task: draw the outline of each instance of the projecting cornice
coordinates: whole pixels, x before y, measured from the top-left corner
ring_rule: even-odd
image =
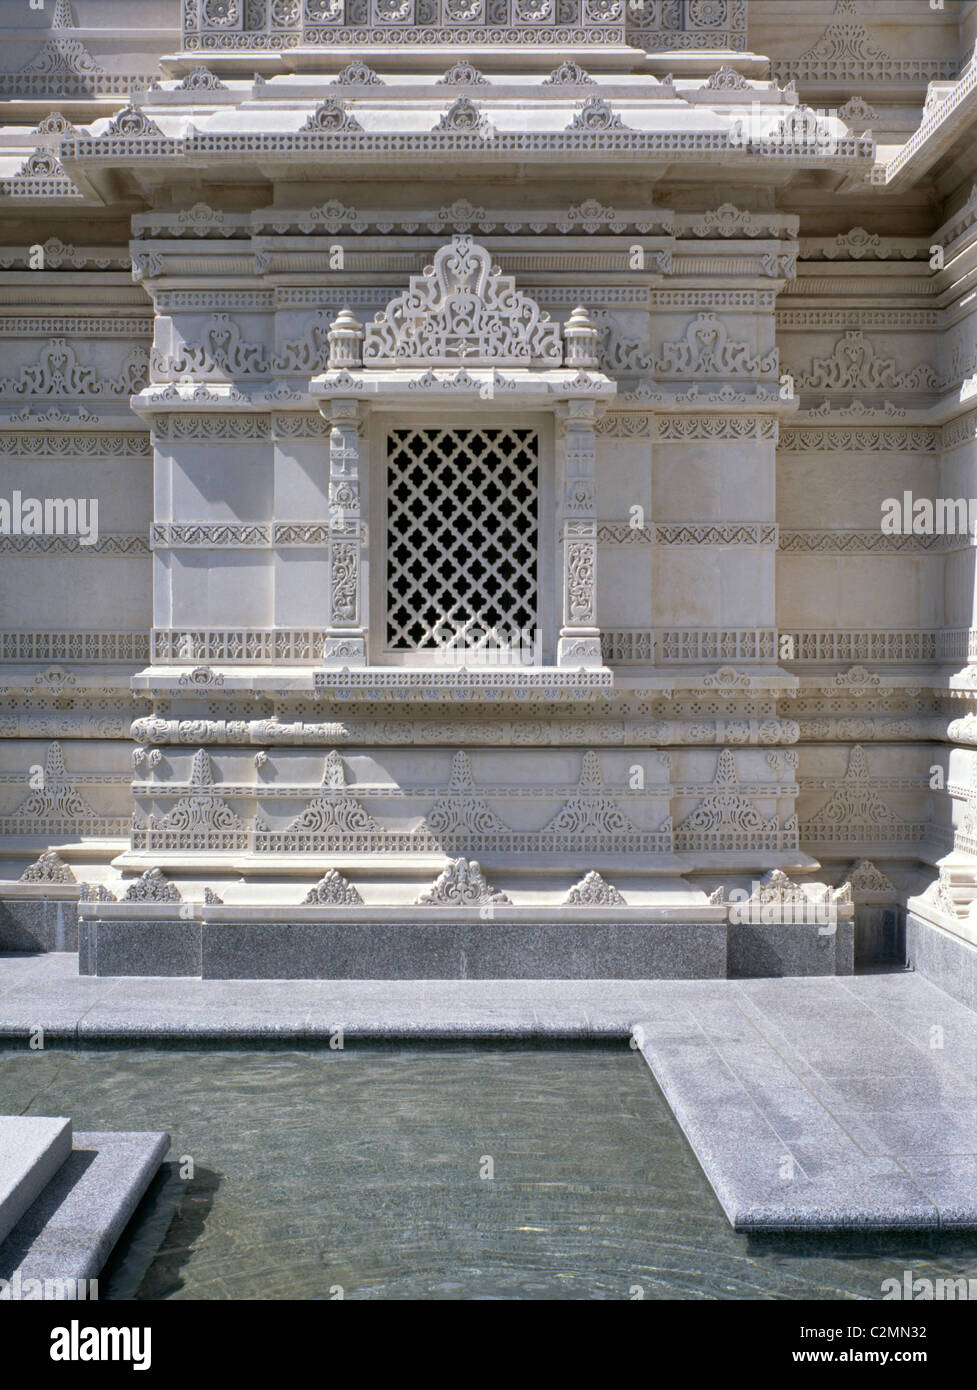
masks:
[[[900,150],[881,169],[875,180],[888,190],[899,190],[916,184],[924,176],[939,178],[942,167],[962,161],[968,170],[973,170],[972,148],[977,124],[977,51],[958,78],[941,99],[928,102],[920,126]]]
[[[370,165],[382,168],[442,168],[448,160],[456,170],[546,165],[568,160],[606,172],[638,168],[645,179],[662,177],[668,170],[693,164],[750,174],[760,168],[781,171],[784,180],[799,170],[815,168],[846,174],[867,173],[875,157],[873,141],[841,134],[822,141],[745,137],[724,119],[675,122],[674,128],[642,129],[608,120],[575,124],[572,111],[565,128],[505,130],[489,122],[478,128],[383,129],[365,115],[357,117],[363,128],[281,130],[280,123],[267,122],[262,129],[199,129],[191,123],[178,134],[103,134],[63,141],[59,152],[65,172],[90,196],[110,202],[121,173],[142,189],[186,179],[205,183],[208,170],[217,178],[269,183],[280,177],[322,179],[327,165],[330,173]]]

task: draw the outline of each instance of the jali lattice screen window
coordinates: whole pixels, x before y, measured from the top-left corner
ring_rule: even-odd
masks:
[[[387,534],[386,631],[387,648],[394,652],[480,648],[536,631],[538,623],[539,450],[537,432],[531,428],[408,428],[392,430],[387,437],[386,530]]]

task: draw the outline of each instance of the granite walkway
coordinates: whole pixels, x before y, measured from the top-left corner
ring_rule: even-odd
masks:
[[[847,977],[733,981],[221,981],[79,977],[74,954],[0,957],[0,1037],[10,1047],[43,1027],[46,1041],[281,1040],[327,1038],[340,1028],[345,1038],[629,1038],[647,1060],[731,1222],[738,1229],[977,1228],[977,1015],[917,975],[904,972]]]

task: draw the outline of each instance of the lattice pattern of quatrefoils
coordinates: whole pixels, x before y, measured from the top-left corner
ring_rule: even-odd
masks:
[[[396,651],[447,649],[482,645],[486,633],[507,634],[536,630],[538,615],[538,437],[532,428],[396,428],[387,437],[387,646]]]

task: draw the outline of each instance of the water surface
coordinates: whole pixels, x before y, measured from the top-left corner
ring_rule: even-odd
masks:
[[[102,1298],[247,1299],[359,1299],[628,1299],[639,1288],[646,1299],[879,1298],[881,1281],[911,1268],[916,1277],[977,1276],[977,1236],[750,1237],[734,1234],[646,1065],[627,1045],[372,1045],[347,1041],[346,1049],[104,1048],[34,1052],[12,1047],[0,1051],[0,1112],[71,1116],[77,1130],[166,1129],[172,1135],[172,1152],[99,1282]],[[193,1177],[180,1176],[184,1156],[193,1160]]]

